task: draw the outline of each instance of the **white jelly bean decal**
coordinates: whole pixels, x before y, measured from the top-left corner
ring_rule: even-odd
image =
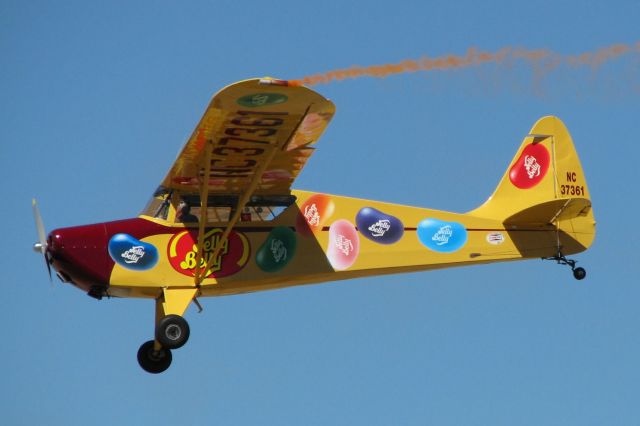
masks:
[[[331,225],[329,231],[329,239],[327,251],[327,257],[332,266],[336,270],[343,270],[348,268],[353,265],[357,258],[359,253],[359,236],[353,224],[346,220],[338,220]]]

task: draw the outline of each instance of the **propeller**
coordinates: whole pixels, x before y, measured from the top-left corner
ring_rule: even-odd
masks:
[[[41,253],[43,255],[48,272],[50,281],[53,284],[51,268],[48,255],[47,248],[46,234],[44,226],[35,198],[32,201],[33,212],[38,236],[38,242],[35,243],[33,247],[34,251]]]

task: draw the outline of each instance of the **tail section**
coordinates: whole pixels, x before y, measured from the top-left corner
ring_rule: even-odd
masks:
[[[492,196],[481,206],[469,213],[473,215],[502,221],[507,229],[540,228],[555,228],[558,232],[558,250],[568,254],[582,251],[590,246],[595,235],[595,225],[589,192],[584,173],[570,135],[561,120],[552,116],[546,116],[537,121],[523,142]]]

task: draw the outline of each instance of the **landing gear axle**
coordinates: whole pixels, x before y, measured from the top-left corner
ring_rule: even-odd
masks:
[[[171,365],[172,359],[171,349],[164,349],[156,350],[154,347],[154,340],[149,340],[140,346],[137,356],[140,366],[146,371],[153,374],[157,374],[165,371]]]
[[[167,315],[157,323],[155,336],[158,341],[164,348],[175,349],[182,347],[187,341],[189,337],[190,331],[187,321],[182,317],[178,315]]]

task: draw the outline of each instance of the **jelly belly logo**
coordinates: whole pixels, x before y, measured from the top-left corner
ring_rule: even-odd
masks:
[[[540,143],[536,144],[530,144],[525,147],[522,153],[511,169],[509,175],[511,182],[517,187],[523,189],[531,188],[538,184],[545,176],[549,167],[550,157],[546,148]]]
[[[217,257],[213,260],[211,259],[223,233],[222,229],[217,228],[206,232],[203,241],[203,248],[199,268],[202,269],[210,262],[210,269],[205,273],[206,278],[222,277],[235,274],[245,266],[250,256],[250,246],[246,236],[232,230],[224,243]],[[171,265],[176,271],[188,276],[195,276],[196,262],[198,255],[198,232],[184,231],[173,236],[168,245],[168,258]]]
[[[285,95],[277,93],[257,93],[249,95],[237,99],[237,103],[243,106],[248,107],[258,107],[270,105],[285,103],[289,98]]]
[[[428,248],[434,251],[448,253],[453,252],[464,246],[467,240],[467,232],[465,228],[462,224],[455,222],[447,222],[430,218],[420,222],[417,229],[417,234],[420,242]]]
[[[386,214],[376,209],[369,207],[364,207],[356,214],[356,225],[361,234],[368,239],[381,244],[392,244],[400,240],[404,232],[404,226],[399,219],[391,215]]]
[[[154,267],[158,261],[159,256],[156,247],[148,243],[139,240],[130,235],[121,233],[115,235],[109,240],[108,247],[108,251],[111,258],[119,265],[127,269],[140,271],[150,269]]]

